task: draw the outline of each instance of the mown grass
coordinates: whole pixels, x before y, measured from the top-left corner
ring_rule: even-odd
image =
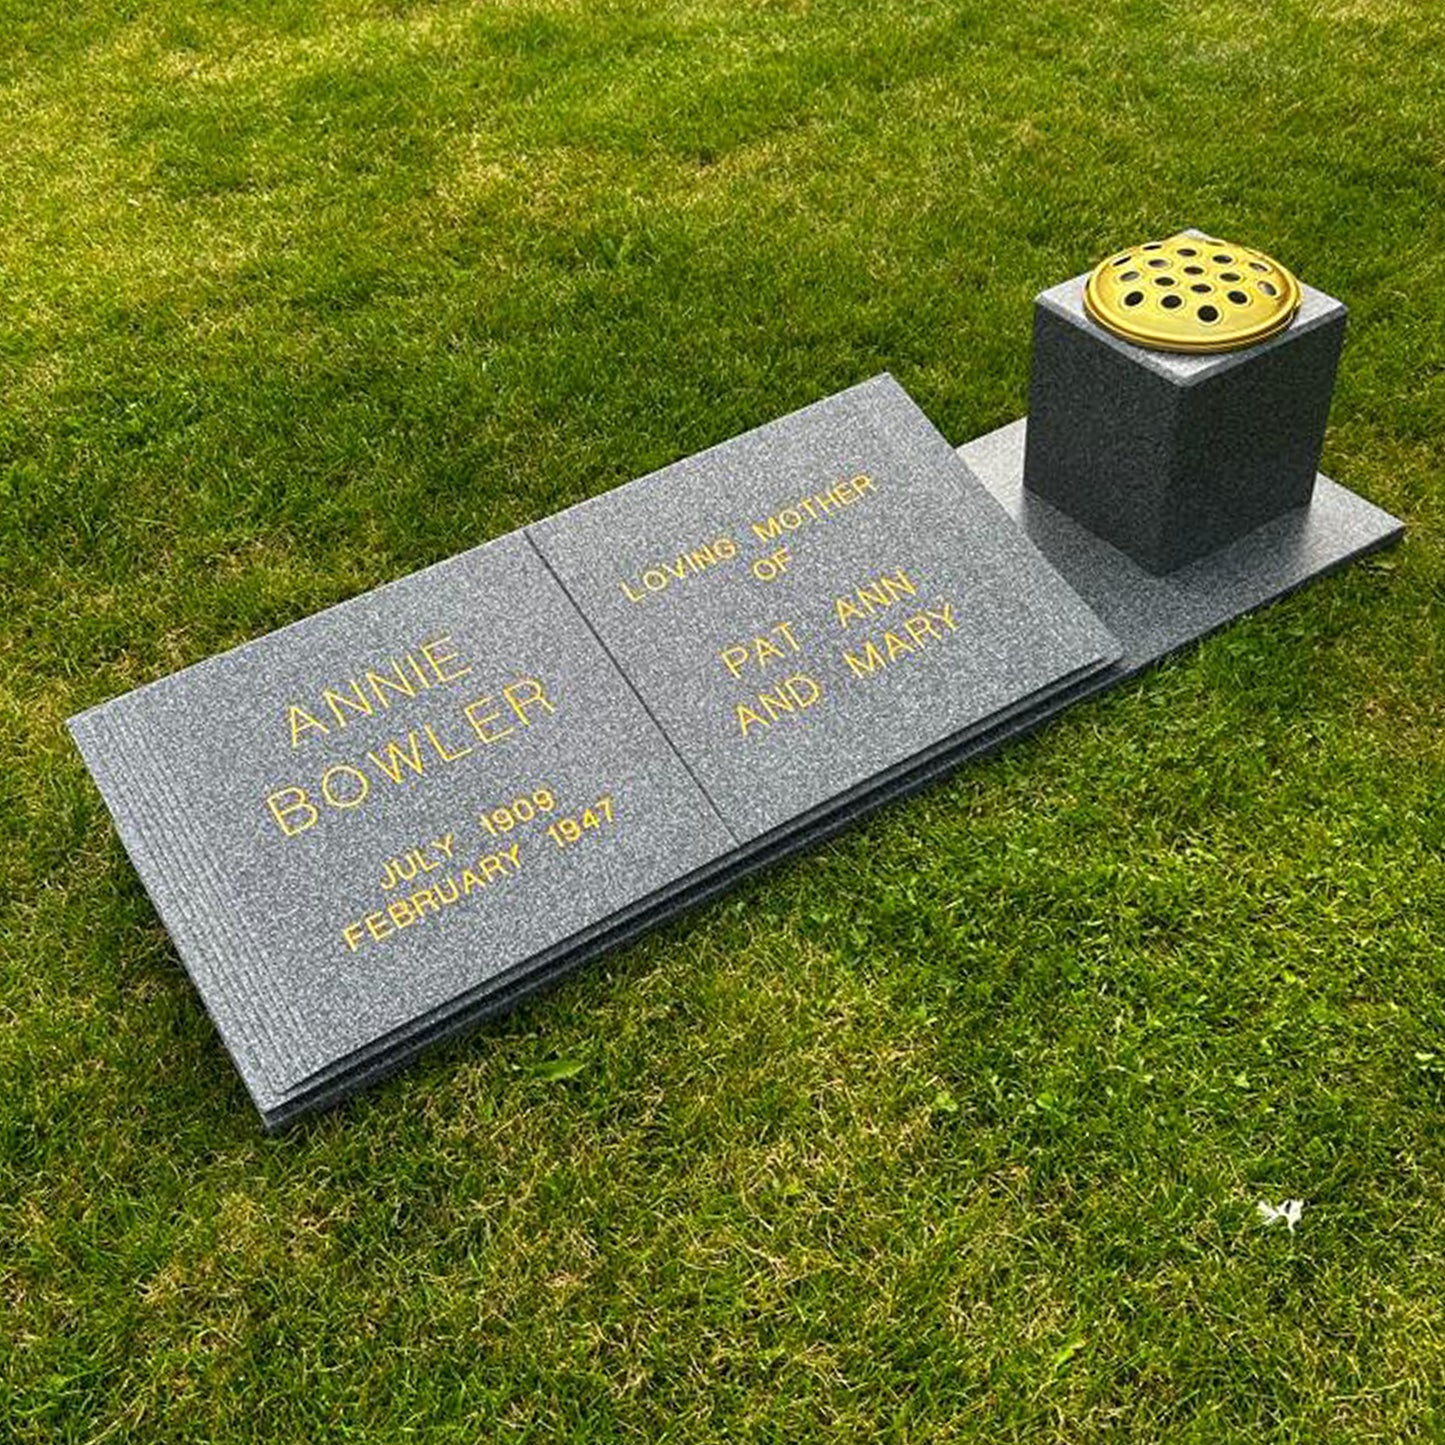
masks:
[[[1262,5],[879,0],[754,3],[0,5],[0,968],[0,1436],[19,1441],[267,1439],[1388,1441],[1445,1437],[1445,1058],[1441,435],[1445,422],[1445,17],[1427,0],[1290,0]],[[266,1140],[65,736],[67,714],[889,368],[957,441],[1022,411],[1031,295],[1121,243],[1190,223],[1264,247],[1353,307],[1325,468],[1410,524],[1404,549],[1325,582],[604,964],[333,1115]],[[1259,1223],[1256,1200],[1305,1199],[1297,1233]]]

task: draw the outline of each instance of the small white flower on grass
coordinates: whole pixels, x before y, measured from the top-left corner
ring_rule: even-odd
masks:
[[[1293,1233],[1302,1215],[1303,1201],[1299,1199],[1287,1199],[1277,1206],[1261,1200],[1256,1205],[1262,1221],[1267,1227],[1283,1220],[1287,1225],[1289,1232]]]

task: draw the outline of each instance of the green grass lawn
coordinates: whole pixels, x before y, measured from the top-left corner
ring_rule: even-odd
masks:
[[[0,1439],[22,1441],[1334,1441],[1445,1439],[1445,189],[1445,11],[1433,0],[1031,0],[681,0],[674,4],[99,3],[54,7],[0,0]],[[1407,520],[1404,548],[1333,577],[602,964],[334,1113],[267,1140],[61,726],[66,715],[889,369],[956,442],[1023,411],[1032,295],[1119,246],[1191,224],[1265,249],[1353,308],[1324,469]],[[1263,1226],[1255,1202],[1304,1199],[1298,1230]]]

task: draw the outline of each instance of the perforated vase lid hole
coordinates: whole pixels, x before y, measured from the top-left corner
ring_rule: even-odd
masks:
[[[1104,328],[1130,342],[1158,350],[1193,353],[1221,352],[1253,345],[1287,328],[1299,307],[1302,295],[1297,279],[1282,264],[1256,250],[1215,239],[1183,233],[1127,249],[1099,263],[1086,281],[1084,300],[1089,316]]]

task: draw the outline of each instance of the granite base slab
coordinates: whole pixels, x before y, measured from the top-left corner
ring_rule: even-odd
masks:
[[[1404,527],[1397,519],[1322,474],[1317,477],[1311,504],[1277,517],[1220,550],[1163,576],[1153,574],[1022,486],[1028,418],[1022,418],[959,447],[960,457],[1124,647],[1124,657],[1095,687],[1108,686],[1242,616],[1359,557],[1400,540]]]

